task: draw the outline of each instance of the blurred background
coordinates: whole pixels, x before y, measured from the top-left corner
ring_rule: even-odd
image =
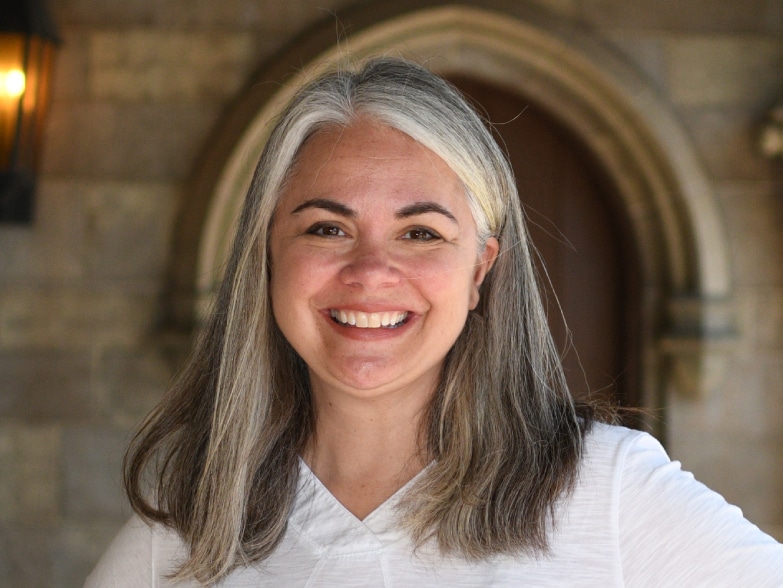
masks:
[[[626,423],[649,430],[663,441],[672,457],[743,510],[748,518],[781,541],[783,536],[783,106],[783,4],[780,0],[480,0],[475,2],[347,0],[60,0],[49,5],[51,20],[41,33],[51,44],[51,84],[29,69],[26,91],[13,84],[8,18],[0,24],[1,173],[13,173],[13,135],[21,126],[10,121],[37,96],[39,139],[24,171],[35,191],[4,181],[0,225],[0,585],[11,587],[79,587],[129,513],[121,488],[121,459],[132,430],[160,397],[184,357],[219,279],[232,225],[270,122],[289,93],[327,62],[381,53],[408,55],[446,76],[478,103],[509,151],[543,265],[550,318],[576,395],[599,394],[618,404],[643,409]]]

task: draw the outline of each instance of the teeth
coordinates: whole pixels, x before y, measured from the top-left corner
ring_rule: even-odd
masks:
[[[378,313],[366,313],[357,311],[331,310],[329,315],[341,324],[355,326],[358,328],[370,328],[393,327],[404,321],[408,314],[407,311],[394,311]]]

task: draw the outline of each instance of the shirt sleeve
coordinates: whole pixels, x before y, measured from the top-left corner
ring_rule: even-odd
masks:
[[[87,579],[84,588],[151,588],[158,585],[154,577],[153,552],[153,528],[137,516],[133,516],[122,528]]]
[[[783,586],[783,546],[744,518],[740,509],[727,503],[721,496],[695,480],[691,474],[681,470],[679,462],[670,461],[661,445],[649,435],[641,434],[630,443],[621,472],[618,521],[621,562],[625,585],[631,587],[739,587],[770,588]]]

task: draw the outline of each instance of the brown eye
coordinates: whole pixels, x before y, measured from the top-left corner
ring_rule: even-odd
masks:
[[[307,232],[309,234],[326,237],[338,237],[345,236],[345,234],[339,227],[332,225],[323,224],[319,224],[310,228]]]
[[[409,239],[415,241],[425,242],[434,240],[442,238],[438,234],[431,230],[425,228],[417,227],[409,230],[403,236],[404,239]]]

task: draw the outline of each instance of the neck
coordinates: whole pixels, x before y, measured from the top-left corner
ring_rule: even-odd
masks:
[[[425,414],[431,395],[411,393],[395,395],[391,398],[365,398],[342,395],[332,395],[323,390],[314,390],[316,417],[315,434],[303,457],[313,472],[330,491],[348,510],[361,519],[374,510],[424,468],[428,460],[421,442],[421,419]]]

